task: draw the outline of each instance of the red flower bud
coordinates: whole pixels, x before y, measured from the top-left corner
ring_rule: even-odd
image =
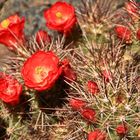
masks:
[[[5,75],[4,73],[0,73],[0,99],[6,103],[11,105],[15,105],[19,103],[20,97],[22,90],[22,86],[19,82],[18,84],[18,81],[11,76],[9,75]]]
[[[66,33],[67,32],[73,28],[74,24],[75,26],[76,20],[75,10],[74,7],[72,5],[65,2],[57,2],[50,8],[44,12],[44,16],[46,20],[47,23],[46,24],[48,28],[62,32]]]
[[[39,45],[43,43],[49,43],[51,41],[50,37],[47,32],[43,30],[39,30],[36,34],[36,40]]]
[[[125,135],[128,131],[128,129],[126,125],[125,124],[121,124],[117,126],[116,130],[117,134],[121,136]]]
[[[103,132],[100,130],[96,130],[94,131],[89,133],[88,136],[88,140],[106,140],[106,136],[105,132]]]
[[[115,27],[115,32],[120,39],[125,41],[126,42],[131,41],[131,33],[130,29],[124,26],[120,25],[119,25]]]
[[[83,118],[84,118],[89,121],[96,121],[95,114],[96,116],[96,112],[92,109],[88,108],[83,108],[80,112]]]
[[[137,35],[136,35],[138,40],[140,40],[140,29],[137,30]]]
[[[79,110],[84,107],[86,106],[86,102],[82,100],[78,99],[70,99],[69,104],[74,110]]]
[[[94,95],[95,94],[99,92],[99,89],[97,83],[93,81],[88,81],[87,87],[88,85],[88,91]]]
[[[135,20],[139,19],[139,8],[140,4],[133,1],[134,2],[126,2],[125,4],[125,8],[128,13],[133,20]]]
[[[76,73],[75,72],[69,63],[70,62],[66,59],[65,59],[61,62],[63,66],[63,73],[62,73],[66,80],[66,81],[71,83],[72,81],[76,81],[77,77]]]

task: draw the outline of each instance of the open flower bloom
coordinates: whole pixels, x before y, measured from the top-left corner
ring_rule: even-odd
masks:
[[[83,108],[80,112],[81,116],[88,121],[89,121],[95,122],[96,120],[96,116],[95,118],[96,113],[93,109],[89,108]]]
[[[86,106],[86,102],[82,100],[78,99],[70,99],[69,104],[72,108],[72,109],[76,110],[80,110],[82,108]]]
[[[103,131],[96,129],[98,130],[93,131],[88,134],[88,140],[106,140],[106,136],[105,132],[101,132]]]
[[[59,58],[51,51],[46,52],[44,51],[39,51],[35,53],[30,57],[26,60],[23,66],[21,71],[22,75],[23,78],[26,86],[30,88],[32,88],[39,91],[48,89],[52,88],[56,81],[58,79],[62,72],[62,66],[59,66]]]
[[[11,105],[15,105],[19,103],[20,99],[20,96],[22,92],[22,85],[15,79],[11,76],[9,75],[5,75],[4,73],[0,73],[0,99],[6,103]]]
[[[5,45],[10,49],[14,49],[14,44],[18,44],[19,42],[23,42],[24,38],[24,34],[23,32],[25,19],[23,17],[22,19],[17,15],[13,15],[4,20],[0,23],[0,43],[1,43]]]
[[[125,26],[119,25],[115,27],[115,32],[118,37],[119,38],[124,41],[127,42],[131,41],[131,30]]]
[[[89,92],[93,94],[93,95],[98,93],[100,91],[96,82],[92,81],[88,81],[87,85],[88,89]]]
[[[51,40],[50,37],[47,32],[43,30],[39,30],[36,34],[36,40],[39,45],[41,45],[43,43],[50,43]]]
[[[106,136],[105,132],[100,131],[102,130],[96,129],[98,130],[95,130],[89,133],[88,136],[88,140],[106,140]]]
[[[140,29],[137,30],[137,35],[136,35],[138,40],[140,40]]]
[[[46,20],[47,23],[46,24],[48,28],[62,32],[66,33],[66,32],[70,31],[71,28],[75,25],[76,21],[76,19],[75,10],[73,6],[65,2],[56,2],[52,7],[44,12],[44,16]]]
[[[126,125],[125,124],[121,124],[117,126],[116,129],[117,134],[121,136],[125,135],[128,131],[128,129]]]
[[[134,1],[133,2],[129,1],[131,2],[126,2],[125,4],[125,8],[128,13],[133,20],[136,21],[134,20],[139,20],[140,13],[139,15],[140,8],[139,10],[140,3],[138,3]]]

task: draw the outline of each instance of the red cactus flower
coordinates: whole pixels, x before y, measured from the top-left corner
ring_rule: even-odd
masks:
[[[128,129],[126,125],[125,124],[121,124],[117,126],[116,130],[117,134],[121,136],[125,135],[128,131]]]
[[[102,73],[103,79],[104,77],[105,82],[110,82],[108,81],[112,80],[112,75],[110,71],[108,70],[103,70]]]
[[[20,100],[20,96],[22,91],[22,85],[15,79],[13,77],[9,75],[3,74],[5,73],[0,73],[0,99],[6,103],[10,105],[14,105],[18,104]]]
[[[5,45],[10,49],[15,49],[14,44],[18,44],[20,41],[20,43],[24,41],[24,34],[23,32],[25,19],[23,18],[21,19],[18,15],[15,15],[11,16],[4,20],[0,23],[0,43],[4,44]]]
[[[97,83],[93,81],[88,81],[87,85],[88,87],[88,91],[94,95],[95,94],[99,92],[99,89]]]
[[[61,62],[63,66],[63,72],[62,73],[65,78],[67,82],[71,83],[72,81],[76,81],[77,77],[76,73],[75,72],[71,66],[69,62],[69,60],[65,59]]]
[[[59,59],[54,53],[50,51],[46,52],[42,51],[38,51],[26,60],[23,66],[21,71],[23,79],[24,79],[25,85],[31,88],[35,89],[39,91],[48,89],[52,88],[56,81],[58,79],[62,72],[62,67],[59,66]]]
[[[44,16],[47,22],[46,24],[48,28],[62,32],[66,33],[67,32],[75,25],[76,21],[76,19],[75,10],[73,6],[65,2],[56,2],[52,7],[44,12]]]
[[[80,110],[82,108],[86,106],[86,102],[82,100],[78,99],[70,99],[69,104],[72,108],[72,109],[76,110]]]
[[[126,2],[125,4],[125,8],[128,13],[133,20],[135,20],[139,19],[139,9],[140,3],[137,3],[133,1],[134,2]]]
[[[119,25],[115,27],[115,32],[119,38],[125,41],[126,42],[132,41],[131,40],[131,33],[130,29],[124,26],[120,25]]]
[[[138,40],[140,40],[140,29],[137,30],[137,35],[136,35]]]
[[[39,30],[36,34],[36,40],[39,45],[43,43],[49,43],[51,41],[50,37],[47,32],[43,30]]]
[[[103,131],[96,129],[98,130],[93,131],[88,134],[88,140],[106,140],[106,136],[105,132],[101,132]]]
[[[96,117],[95,119],[96,112],[92,109],[88,108],[83,108],[80,112],[81,116],[86,119],[86,120],[95,122],[96,121]]]

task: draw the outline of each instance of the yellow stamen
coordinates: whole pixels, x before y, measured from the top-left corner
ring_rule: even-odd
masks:
[[[1,22],[1,26],[4,28],[7,28],[9,26],[10,22],[8,19],[6,19]]]
[[[41,66],[35,68],[35,72],[36,74],[40,74],[43,70],[43,67],[39,67]]]
[[[41,82],[45,77],[47,77],[49,71],[49,67],[48,69],[42,66],[39,66],[35,68],[35,75],[34,75],[37,82]]]
[[[56,17],[61,18],[62,18],[62,13],[61,12],[57,12],[56,15]]]

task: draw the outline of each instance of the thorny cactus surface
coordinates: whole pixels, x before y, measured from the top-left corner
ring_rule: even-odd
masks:
[[[18,140],[29,140],[33,139],[38,140],[124,140],[138,140],[140,136],[140,68],[139,64],[140,58],[140,50],[139,46],[140,36],[140,14],[139,3],[133,0],[127,1],[123,4],[119,4],[115,1],[89,0],[87,1],[81,0],[81,4],[74,8],[73,6],[65,2],[58,2],[49,7],[44,10],[44,17],[48,29],[55,30],[49,35],[45,30],[40,30],[32,37],[27,37],[23,31],[24,27],[23,25],[26,19],[17,17],[17,15],[9,17],[0,23],[0,42],[16,55],[3,59],[4,65],[1,69],[0,76],[0,139]]]

